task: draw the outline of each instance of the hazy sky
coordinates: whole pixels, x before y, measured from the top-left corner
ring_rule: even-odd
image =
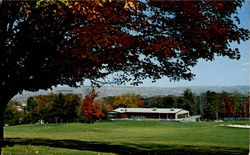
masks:
[[[241,57],[240,60],[232,60],[227,57],[217,57],[213,62],[209,61],[207,62],[203,60],[198,63],[193,69],[192,67],[192,72],[197,76],[191,81],[187,81],[183,80],[176,82],[169,82],[169,78],[164,78],[152,84],[150,80],[145,80],[143,86],[169,87],[176,86],[218,86],[228,86],[245,85],[249,85],[249,74],[250,54],[249,56],[250,50],[250,41],[245,42],[241,42],[240,46],[237,44],[232,44],[232,47],[238,47],[241,53]],[[250,1],[247,0],[243,5],[243,7],[239,9],[239,15],[241,23],[240,26],[245,28],[250,29]]]

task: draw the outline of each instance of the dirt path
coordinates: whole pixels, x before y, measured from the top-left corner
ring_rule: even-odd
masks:
[[[242,128],[246,128],[250,129],[250,125],[226,125],[230,127]]]

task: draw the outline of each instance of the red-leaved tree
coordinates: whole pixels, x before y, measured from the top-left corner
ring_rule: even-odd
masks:
[[[220,117],[233,117],[235,116],[234,109],[234,102],[232,96],[230,96],[230,94],[223,92],[225,93],[218,94],[220,104],[219,102],[219,113]]]
[[[89,122],[93,122],[94,119],[95,109],[93,105],[94,99],[99,95],[96,93],[92,93],[88,95],[87,95],[85,99],[83,101],[82,109],[82,113],[83,119]]]

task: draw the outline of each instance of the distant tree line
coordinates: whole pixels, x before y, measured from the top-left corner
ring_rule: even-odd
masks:
[[[208,91],[198,95],[195,94],[188,89],[183,92],[181,96],[168,95],[166,96],[159,96],[149,97],[143,98],[138,95],[132,94],[125,94],[118,96],[114,96],[102,98],[104,102],[110,104],[113,108],[122,107],[138,107],[155,108],[153,107],[162,108],[181,108],[189,111],[191,115],[201,115],[202,119],[207,120],[225,119],[249,118],[249,107],[250,101],[249,95],[244,95],[237,93],[232,94],[225,92],[218,93],[210,91]],[[126,100],[130,101],[133,99],[132,105],[131,102],[125,102]]]
[[[12,100],[9,102],[4,114],[5,124],[13,125],[17,124],[40,123],[59,123],[82,122],[93,122],[99,120],[104,120],[108,118],[108,112],[113,110],[110,105],[106,104],[99,100],[95,100],[95,96],[89,103],[89,96],[93,94],[87,95],[83,100],[80,95],[74,94],[65,94],[59,93],[61,94],[54,94],[33,96],[28,98],[26,104],[22,104],[21,102],[16,100]]]
[[[14,100],[10,101],[4,113],[5,124],[13,125],[23,123],[35,123],[43,121],[45,123],[57,123],[80,122],[91,122],[100,121],[108,119],[108,112],[120,107],[152,108],[156,107],[159,108],[181,108],[189,111],[191,115],[201,115],[204,120],[228,119],[231,118],[249,118],[249,95],[244,95],[236,93],[230,94],[226,92],[216,93],[210,91],[197,95],[186,89],[181,96],[167,95],[169,96],[157,96],[144,98],[139,95],[133,94],[124,94],[117,96],[111,96],[100,99],[96,98],[99,94],[92,92],[83,99],[80,95],[72,94],[54,94],[33,96],[28,98],[26,105],[25,105],[18,101]]]
[[[17,122],[22,123],[32,123],[43,122],[56,123],[61,122],[61,123],[77,121],[78,117],[78,110],[82,100],[80,96],[75,94],[50,94],[48,95],[41,95],[29,97],[25,106],[20,103],[17,102],[19,101],[12,101],[9,103],[4,115],[6,117],[5,122],[5,124],[17,124]],[[13,121],[14,118],[8,119],[10,113],[10,109],[19,115],[19,120],[17,121],[18,120]],[[12,104],[15,103],[17,104]]]

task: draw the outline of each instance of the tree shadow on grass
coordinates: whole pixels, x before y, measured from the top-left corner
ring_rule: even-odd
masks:
[[[15,144],[22,145],[30,145],[47,146],[51,147],[71,149],[80,150],[95,151],[99,152],[114,153],[124,155],[162,155],[166,154],[181,155],[196,155],[203,154],[208,155],[223,154],[225,155],[232,154],[236,155],[237,154],[241,155],[248,154],[248,149],[236,148],[211,147],[207,147],[201,148],[203,147],[187,146],[169,145],[147,144],[139,144],[127,143],[119,145],[114,144],[106,142],[93,142],[74,140],[64,139],[66,140],[56,140],[37,138],[33,139],[29,138],[6,138],[5,141],[5,145],[10,146],[17,145]]]

